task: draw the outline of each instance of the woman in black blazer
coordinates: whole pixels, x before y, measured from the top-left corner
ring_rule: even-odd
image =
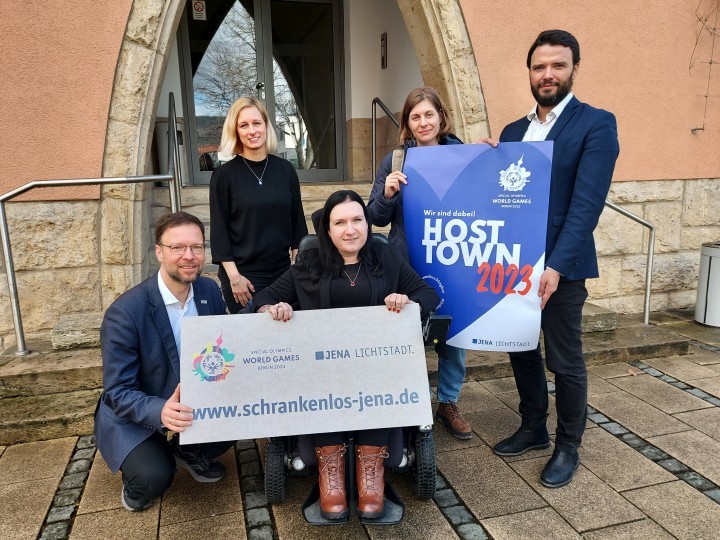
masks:
[[[354,191],[344,190],[333,193],[325,203],[317,233],[320,247],[301,252],[296,263],[273,284],[257,294],[254,300],[258,312],[268,312],[275,320],[284,321],[291,319],[293,310],[291,304],[299,306],[300,310],[386,305],[389,310],[399,312],[410,302],[419,302],[423,317],[438,305],[439,298],[433,288],[423,281],[411,267],[397,255],[391,247],[372,241],[371,230],[366,207],[361,197]],[[384,460],[387,456],[388,428],[358,431],[356,470],[358,489],[358,515],[367,518],[382,517],[384,500]],[[345,489],[345,432],[317,434],[313,436],[320,474],[320,510],[325,519],[344,519],[349,513]]]

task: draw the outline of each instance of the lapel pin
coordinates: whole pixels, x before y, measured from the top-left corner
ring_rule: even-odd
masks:
[[[207,304],[207,300],[205,299],[201,299],[200,302],[202,304]]]

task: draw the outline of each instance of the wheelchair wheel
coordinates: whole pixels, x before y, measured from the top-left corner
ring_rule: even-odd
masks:
[[[266,446],[265,467],[264,481],[266,497],[269,503],[280,503],[284,502],[286,494],[285,486],[286,478],[285,455],[285,442],[281,439],[269,439]]]
[[[412,467],[413,485],[416,497],[420,500],[429,500],[434,497],[436,485],[436,470],[434,441],[431,432],[424,433],[420,432],[416,434],[415,443],[415,461]]]

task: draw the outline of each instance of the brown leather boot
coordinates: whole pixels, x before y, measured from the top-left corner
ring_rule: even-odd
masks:
[[[448,430],[456,438],[465,440],[472,438],[472,430],[470,424],[463,418],[458,409],[456,404],[451,402],[446,403],[440,402],[437,410],[436,417]]]
[[[357,458],[356,463],[356,476],[358,491],[357,515],[366,518],[378,518],[383,515],[384,507],[384,490],[385,486],[384,475],[384,460],[388,457],[387,446],[368,446],[362,445],[356,447]]]
[[[346,495],[345,478],[345,455],[347,447],[345,444],[330,446],[316,447],[315,450],[318,461],[319,475],[320,507],[321,515],[326,519],[343,519],[348,517],[349,513]]]

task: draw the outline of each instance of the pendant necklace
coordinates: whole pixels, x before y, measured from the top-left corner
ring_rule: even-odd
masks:
[[[241,155],[242,158],[244,162],[250,171],[257,180],[259,185],[263,185],[263,177],[265,173],[269,160],[267,156],[266,156],[265,160],[265,165],[262,172],[260,176],[257,175],[247,162],[247,160]]]
[[[350,286],[353,287],[356,285],[356,281],[359,275],[362,266],[363,265],[359,264],[358,270],[354,278],[350,278],[350,277],[344,269],[343,272],[350,282]]]

